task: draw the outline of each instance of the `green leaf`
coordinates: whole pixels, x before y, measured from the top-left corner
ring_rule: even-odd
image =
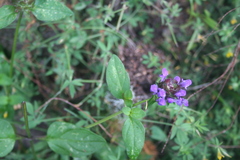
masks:
[[[102,41],[97,41],[97,43],[101,50],[102,50],[106,52],[108,51],[108,50],[104,43],[100,42]]]
[[[25,100],[25,98],[21,95],[15,94],[17,95],[10,95],[9,100],[9,104],[12,105],[18,104]]]
[[[125,115],[129,116],[131,111],[131,108],[127,107],[123,107],[122,110],[122,111]]]
[[[12,151],[13,148],[15,143],[15,134],[13,128],[9,122],[5,120],[0,119],[0,131],[1,129],[0,136],[0,157],[4,157],[5,156]]]
[[[8,103],[8,97],[6,96],[0,96],[0,105],[7,105]]]
[[[73,98],[76,92],[75,87],[71,82],[69,85],[69,90],[71,98]]]
[[[68,86],[70,85],[68,84],[72,83],[68,80],[67,79],[61,87],[61,91],[67,87]]]
[[[0,29],[1,29],[7,26],[13,22],[16,18],[17,17],[17,13],[15,11],[15,7],[10,5],[5,5],[1,7],[0,10]]]
[[[152,135],[151,133],[151,138],[153,138],[153,139],[161,141],[166,142],[167,138],[166,134],[162,131],[162,129],[156,126],[152,126],[151,128],[151,131]]]
[[[73,15],[73,13],[70,9],[60,2],[59,2],[55,0],[36,0],[34,6],[33,10],[32,8],[32,13],[35,15],[38,20],[47,21],[56,21],[65,18],[65,17]]]
[[[123,95],[124,99],[123,97],[125,105],[128,107],[132,107],[133,101],[132,100],[133,94],[132,96],[132,92],[129,88],[129,90],[126,90],[124,93],[124,97]]]
[[[80,79],[74,79],[72,82],[73,85],[78,86],[83,86],[82,80]]]
[[[119,58],[115,55],[113,55],[110,60],[107,69],[106,78],[108,86],[109,89],[113,96],[119,99],[124,99],[124,95],[125,91],[130,90],[130,80],[128,74],[125,69],[124,66]]]
[[[125,122],[122,130],[122,134],[126,149],[128,157],[133,160],[137,159],[137,158],[143,147],[145,138],[145,130],[142,124],[139,120],[129,117]]]
[[[178,141],[180,145],[184,145],[188,143],[189,140],[188,135],[186,132],[180,129],[178,129],[176,135],[177,141]]]
[[[153,95],[147,102],[147,107],[148,107],[155,103],[158,97],[155,95]]]
[[[12,79],[8,76],[6,74],[0,73],[0,85],[5,86],[7,86],[12,84]],[[1,26],[1,21],[0,24]]]
[[[130,116],[137,119],[142,119],[146,114],[142,109],[138,108],[133,108],[131,111]]]
[[[126,106],[131,108],[133,103],[133,101],[132,100],[124,99],[124,103]]]
[[[77,128],[72,124],[64,122],[54,122],[56,123],[51,124],[47,132],[47,141],[50,148],[55,152],[64,155],[68,155],[74,157],[80,157],[85,155],[89,155],[95,152],[100,149],[106,144],[105,139],[104,139],[100,136],[86,129],[81,128]]]
[[[35,115],[34,108],[32,104],[28,102],[26,104],[27,112],[31,115]]]

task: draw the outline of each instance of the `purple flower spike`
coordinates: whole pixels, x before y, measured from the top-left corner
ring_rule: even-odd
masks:
[[[177,83],[179,83],[181,79],[179,76],[177,76],[173,79],[177,81]]]
[[[166,68],[163,68],[162,71],[162,75],[159,75],[160,79],[161,77],[161,82],[163,82],[167,76],[168,74],[168,72]]]
[[[158,104],[162,106],[166,105],[166,100],[164,98],[160,98],[158,99],[157,100]]]
[[[186,90],[192,83],[193,82],[189,79],[185,80],[177,76],[173,78],[170,78],[166,79],[167,75],[168,77],[168,72],[166,68],[163,68],[162,70],[162,74],[158,76],[162,79],[161,80],[159,83],[151,85],[150,91],[159,98],[156,100],[159,105],[163,106],[167,104],[168,103],[175,103],[180,106],[185,105],[183,106],[187,106],[189,105],[188,100],[183,98],[185,95],[186,97]]]
[[[154,85],[151,85],[150,91],[154,93],[155,94],[157,94],[158,90],[158,85],[156,84],[152,84]]]
[[[186,91],[182,89],[179,90],[179,91],[175,93],[175,96],[179,97],[184,96],[186,95]]]
[[[189,79],[187,80],[183,80],[180,84],[180,86],[186,89],[188,89],[186,88],[192,84],[192,81]]]
[[[158,97],[165,98],[166,96],[166,91],[163,89],[159,88],[159,92],[157,93]]]

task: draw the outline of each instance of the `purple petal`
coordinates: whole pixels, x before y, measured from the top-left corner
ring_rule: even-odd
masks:
[[[186,95],[186,91],[182,89],[179,90],[179,91],[175,93],[175,96],[179,97],[184,96]]]
[[[166,68],[163,68],[162,70],[162,74],[163,76],[167,76],[168,74],[168,72]]]
[[[162,106],[166,105],[166,100],[163,98],[159,98],[158,100],[157,98],[157,103]]]
[[[167,76],[168,74],[168,72],[166,68],[163,68],[162,71],[162,75],[159,75],[160,79],[161,77],[161,82],[163,82]]]
[[[164,90],[165,89],[159,88],[158,93],[157,92],[158,97],[165,98],[166,96],[166,91]]]
[[[182,104],[182,98],[180,98],[175,101],[177,105],[181,106]]]
[[[173,79],[177,81],[177,83],[179,83],[181,79],[179,76],[177,76]]]
[[[192,83],[193,82],[189,79],[187,80],[183,80],[180,84],[180,86],[185,88],[186,90],[187,88],[187,87],[191,85]]]
[[[167,102],[170,103],[172,103],[176,101],[176,99],[171,98],[167,98]]]
[[[155,94],[157,94],[158,90],[158,85],[157,84],[153,84],[152,86],[151,84],[150,91],[153,92]]]
[[[189,104],[187,99],[183,99],[182,102],[183,105],[187,107]]]
[[[176,104],[180,106],[184,105],[185,106],[187,107],[189,105],[188,100],[183,98],[180,98],[176,100]]]

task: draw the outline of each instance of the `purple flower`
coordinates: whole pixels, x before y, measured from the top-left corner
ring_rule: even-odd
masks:
[[[179,76],[177,76],[173,79],[177,81],[177,83],[179,83],[181,79]]]
[[[167,98],[167,102],[170,103],[174,103],[176,100],[177,99],[171,98]]]
[[[173,95],[176,95],[174,96],[181,97],[186,95],[186,91],[182,89],[181,89]]]
[[[180,106],[185,105],[183,106],[188,106],[188,100],[183,98],[185,95],[186,97],[186,90],[192,83],[192,81],[190,79],[184,80],[178,76],[175,76],[173,79],[171,78],[166,79],[167,75],[168,77],[168,72],[166,68],[163,68],[162,70],[162,74],[158,76],[162,79],[161,80],[159,83],[151,85],[150,90],[155,95],[158,97],[156,101],[157,101],[158,104],[162,106],[167,104],[168,103],[175,103]]]
[[[156,84],[152,84],[154,85],[151,85],[150,91],[154,93],[155,94],[157,94],[158,90],[158,85]]]
[[[179,85],[184,88],[187,89],[187,87],[191,85],[192,83],[193,82],[189,79],[187,80],[183,80],[182,83],[181,81]]]
[[[166,96],[166,91],[164,89],[160,88],[159,89],[158,94],[157,92],[158,97],[165,98]]]
[[[166,102],[165,98],[158,98],[157,101],[158,104],[162,106],[166,105]]]
[[[183,106],[188,106],[188,100],[187,100],[183,98],[180,98],[176,100],[176,104],[180,106],[185,105]]]
[[[160,79],[161,77],[161,82],[163,82],[167,76],[168,74],[168,72],[166,68],[163,68],[162,71],[162,75],[159,75]]]

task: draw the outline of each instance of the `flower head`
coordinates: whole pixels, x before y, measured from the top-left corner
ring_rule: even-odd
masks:
[[[166,103],[175,103],[180,106],[185,105],[183,106],[188,106],[188,100],[183,98],[185,95],[186,97],[186,90],[192,83],[192,81],[190,79],[184,80],[177,76],[172,79],[170,78],[167,79],[166,77],[168,76],[168,72],[165,67],[162,70],[162,74],[158,76],[162,79],[161,80],[158,84],[155,84],[151,85],[150,91],[155,95],[157,95],[157,100],[156,100],[159,105],[166,105]]]

